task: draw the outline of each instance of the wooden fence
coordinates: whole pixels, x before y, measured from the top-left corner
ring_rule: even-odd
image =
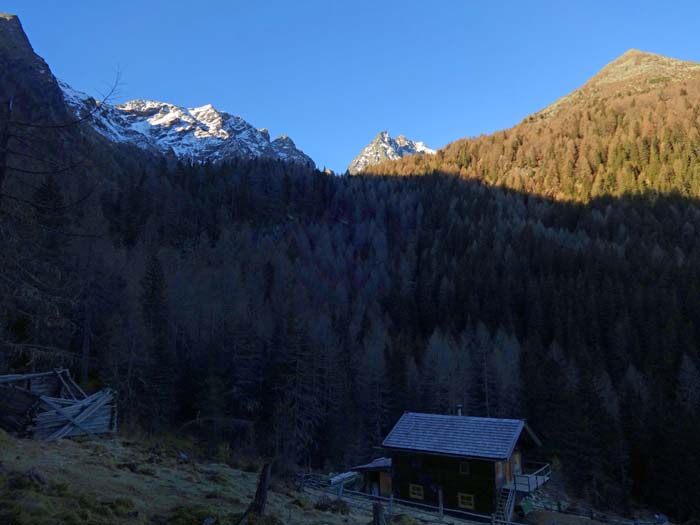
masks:
[[[410,515],[424,522],[451,523],[463,523],[485,525],[523,525],[514,521],[497,519],[494,515],[480,514],[457,509],[447,508],[441,505],[435,506],[396,498],[392,495],[388,497],[377,496],[345,488],[342,484],[331,486],[329,477],[313,474],[302,474],[298,476],[298,486],[301,491],[309,489],[341,499],[349,505],[373,515],[373,505],[378,502],[384,507],[386,515],[390,517],[403,514]]]
[[[402,514],[410,515],[424,522],[447,523],[451,521],[455,523],[506,525],[524,525],[515,521],[499,519],[494,515],[486,515],[399,499],[392,496],[386,497],[376,496],[361,492],[347,489],[341,484],[331,485],[329,477],[315,474],[300,474],[297,479],[299,490],[309,489],[341,499],[352,507],[365,511],[371,514],[376,513],[373,507],[375,503],[381,504],[385,513],[389,517]],[[542,510],[586,518],[596,522],[614,525],[659,525],[655,521],[619,518],[591,510],[586,511],[562,508],[560,504],[538,503],[532,502],[533,510]]]

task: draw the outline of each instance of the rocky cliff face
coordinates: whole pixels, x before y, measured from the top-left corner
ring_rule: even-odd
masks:
[[[17,16],[8,14],[0,14],[0,102],[9,106],[14,121],[42,123],[54,123],[68,116],[60,89],[46,62],[35,53],[27,37]]]
[[[348,170],[349,174],[357,174],[363,172],[369,167],[380,163],[387,160],[395,160],[406,156],[418,154],[433,154],[436,152],[429,148],[422,142],[415,142],[402,135],[393,139],[387,131],[381,131],[360,153],[349,165]]]

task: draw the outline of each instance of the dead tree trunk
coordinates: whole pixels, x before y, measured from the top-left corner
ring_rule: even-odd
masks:
[[[249,514],[252,514],[260,516],[264,515],[270,481],[271,463],[266,463],[261,470],[258,481],[257,488],[253,501],[251,503],[239,520],[237,525],[241,524]]]
[[[261,470],[258,482],[256,493],[253,501],[248,511],[258,515],[264,515],[268,492],[270,479],[271,465],[270,463],[266,463]]]

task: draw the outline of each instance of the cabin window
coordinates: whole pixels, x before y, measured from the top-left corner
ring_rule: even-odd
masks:
[[[469,462],[464,461],[459,463],[459,473],[462,475],[470,475],[470,466]]]
[[[424,495],[423,486],[418,484],[409,484],[409,496],[414,499],[418,499],[422,500],[424,499]]]
[[[474,511],[475,499],[473,494],[461,493],[457,493],[458,506],[461,508],[469,509]]]

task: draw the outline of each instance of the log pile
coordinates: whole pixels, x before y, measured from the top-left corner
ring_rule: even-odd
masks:
[[[117,412],[113,392],[107,388],[88,396],[73,380],[68,370],[57,369],[50,372],[0,376],[0,428],[23,437],[30,437],[42,440],[51,441],[67,437],[112,433],[116,432]]]

